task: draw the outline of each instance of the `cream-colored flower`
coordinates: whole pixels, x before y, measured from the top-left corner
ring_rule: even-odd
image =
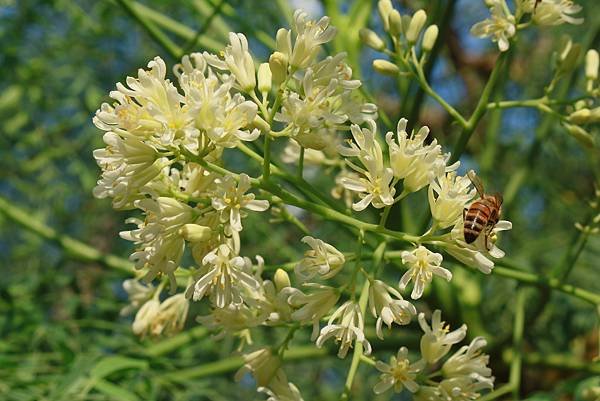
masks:
[[[216,179],[220,176],[207,170],[198,164],[191,162],[184,163],[184,164],[182,169],[172,168],[168,177],[170,188],[178,191],[193,198],[206,198],[210,197],[210,191],[213,187]],[[220,155],[217,157],[214,153],[210,156],[214,156],[220,159]],[[205,157],[205,159],[212,159],[212,157]],[[213,162],[217,160],[206,160]]]
[[[139,309],[144,303],[151,298],[155,291],[154,286],[150,285],[145,285],[134,279],[128,279],[123,282],[123,289],[127,292],[129,301],[130,303],[120,311],[121,316],[125,316],[131,314],[135,310]]]
[[[319,332],[319,323],[320,319],[328,314],[338,301],[340,294],[338,289],[331,287],[313,283],[308,283],[303,286],[313,290],[307,294],[295,288],[289,287],[282,290],[289,295],[288,302],[292,307],[297,309],[292,314],[292,319],[303,324],[313,323],[313,331],[311,337],[312,340],[316,339]]]
[[[467,328],[464,323],[458,330],[450,331],[450,326],[441,320],[441,310],[435,310],[432,316],[432,323],[431,328],[426,321],[424,313],[420,313],[418,317],[419,324],[424,332],[420,342],[421,353],[424,360],[431,364],[435,363],[448,353],[452,345],[462,341],[466,334]]]
[[[171,290],[174,291],[176,287],[174,272],[178,267],[185,248],[185,242],[180,230],[186,224],[194,222],[194,215],[191,207],[172,198],[160,197],[155,200],[151,199],[136,200],[135,206],[143,210],[146,216],[144,221],[134,218],[130,218],[126,222],[135,224],[139,227],[135,230],[119,232],[121,237],[138,245],[138,250],[130,255],[130,260],[134,261],[137,269],[147,268],[148,271],[143,279],[148,282],[161,273],[166,274],[170,280]]]
[[[458,162],[450,166],[446,165],[450,155],[442,153],[441,147],[434,138],[430,144],[426,145],[425,140],[429,133],[429,127],[421,127],[416,134],[414,131],[409,135],[406,130],[408,121],[404,118],[399,120],[396,134],[394,139],[394,133],[390,132],[386,133],[386,141],[389,147],[390,163],[394,178],[399,179],[404,179],[404,192],[415,192],[429,184],[436,178],[442,176],[447,172],[455,170],[458,166]]]
[[[158,176],[163,168],[168,165],[167,159],[162,157],[155,147],[143,141],[139,137],[121,129],[115,129],[104,134],[103,139],[107,147],[100,149],[96,149],[93,153],[97,163],[103,170],[102,176],[93,191],[94,195],[98,198],[113,197],[113,207],[118,209],[130,208],[136,199],[140,199],[145,191],[144,187]]]
[[[270,348],[262,348],[249,354],[243,355],[244,365],[235,373],[235,380],[240,381],[246,373],[251,373],[256,382],[257,386],[267,386],[275,376],[281,365],[281,359],[271,352]]]
[[[189,308],[189,303],[183,294],[176,294],[166,299],[162,302],[159,302],[156,296],[145,303],[136,314],[133,324],[133,330],[134,334],[143,336],[149,334],[156,336],[164,334],[168,335],[176,333],[182,329],[186,320]]]
[[[202,265],[202,262],[205,256],[221,245],[226,245],[233,250],[233,254],[239,254],[240,248],[240,233],[232,229],[228,221],[224,223],[221,222],[221,212],[217,211],[210,211],[203,214],[195,223],[204,226],[211,228],[211,237],[205,241],[194,242],[188,244],[191,248],[193,258],[198,265]]]
[[[277,282],[281,276],[277,277],[277,272],[274,281],[266,280],[261,283],[262,287],[262,294],[264,298],[259,304],[260,306],[268,315],[266,323],[268,325],[277,325],[293,321],[291,317],[293,310],[288,302],[289,294],[287,291],[283,291],[284,288],[289,287],[289,276],[287,285],[284,287],[280,287]],[[283,272],[287,275],[283,270],[278,269],[278,272]]]
[[[428,190],[428,195],[429,203],[434,223],[438,228],[445,228],[454,225],[463,216],[465,205],[475,196],[476,192],[474,189],[470,189],[471,182],[467,176],[457,176],[455,172],[450,172],[445,175],[438,177],[430,183]]]
[[[371,346],[364,334],[364,320],[358,304],[352,301],[347,301],[334,312],[330,318],[327,325],[321,329],[320,334],[316,341],[316,346],[320,348],[329,338],[334,337],[336,341],[340,343],[340,348],[338,352],[338,358],[345,358],[349,349],[355,343],[359,343],[363,345],[363,351],[365,355],[369,355],[372,351]]]
[[[292,23],[292,31],[282,29],[277,32],[276,39],[276,45],[277,51],[286,56],[289,64],[295,69],[303,69],[311,65],[321,49],[321,45],[326,43],[332,40],[336,33],[336,28],[329,26],[329,17],[323,17],[317,22],[309,19],[307,14],[300,10],[295,10]],[[292,32],[294,33],[294,42],[292,46]]]
[[[323,279],[327,279],[336,275],[341,269],[345,262],[345,258],[343,254],[331,245],[319,239],[314,238],[310,236],[305,236],[301,240],[312,248],[305,252],[304,256],[296,266],[294,271],[301,281],[308,281],[318,274]]]
[[[441,277],[448,281],[452,279],[452,273],[448,270],[440,266],[443,259],[442,255],[437,253],[432,252],[425,247],[421,245],[412,251],[403,251],[401,254],[403,264],[407,265],[409,269],[402,277],[399,283],[400,290],[403,291],[410,281],[415,281],[411,295],[411,299],[417,299],[421,297],[425,288],[432,280],[434,275]]]
[[[337,136],[332,136],[327,146],[321,150],[317,150],[309,148],[304,148],[304,165],[323,166],[340,164],[339,158],[337,152],[338,141],[336,140]],[[284,163],[297,164],[300,158],[301,147],[296,140],[289,140],[283,151],[281,158]]]
[[[480,382],[474,381],[467,377],[457,377],[443,380],[438,386],[435,392],[436,397],[435,400],[460,401],[470,401],[478,399],[482,395],[479,393],[483,390],[489,390],[493,389],[493,384],[488,382]]]
[[[212,204],[213,208],[221,213],[221,222],[226,223],[228,221],[232,229],[239,232],[242,228],[241,220],[247,213],[243,210],[260,211],[264,211],[268,209],[270,203],[266,200],[255,200],[255,195],[251,193],[246,193],[251,187],[249,176],[243,173],[239,177],[239,182],[229,175],[216,181],[216,188],[212,200]]]
[[[442,367],[442,372],[446,378],[458,377],[465,376],[477,382],[493,384],[494,378],[491,374],[491,369],[487,366],[489,362],[489,356],[482,353],[481,349],[487,345],[486,340],[482,337],[475,337],[468,346],[463,346],[444,363]]]
[[[444,242],[440,243],[448,253],[463,263],[468,266],[475,267],[485,274],[489,274],[494,267],[494,263],[490,258],[500,259],[505,256],[505,252],[498,248],[495,244],[497,240],[497,233],[503,231],[512,229],[512,224],[510,221],[500,220],[493,228],[488,236],[487,245],[486,242],[486,235],[482,232],[473,243],[467,244],[464,239],[464,225],[463,221],[459,221],[450,233],[445,235],[446,239]]]
[[[177,144],[188,145],[193,144],[198,135],[198,131],[193,127],[193,119],[182,97],[172,83],[166,77],[166,65],[160,57],[155,57],[148,65],[149,71],[138,69],[138,78],[127,77],[125,85],[117,83],[117,90],[110,93],[111,97],[117,101],[113,106],[104,103],[95,115],[94,122],[97,127],[106,131],[112,131],[119,128],[145,139],[151,140],[158,144],[166,146]]]
[[[367,119],[374,117],[377,108],[372,104],[363,102],[353,93],[362,84],[357,80],[352,80],[352,69],[344,62],[345,54],[341,53],[333,57],[328,57],[308,68],[302,77],[294,80],[298,89],[294,91],[286,91],[283,98],[281,111],[275,115],[275,120],[285,123],[287,127],[281,132],[289,135],[305,148],[323,150],[330,146],[335,140],[336,131],[343,128],[348,121],[355,123],[361,123]]]
[[[359,178],[355,179],[350,176],[340,178],[340,183],[347,189],[357,193],[361,200],[353,204],[352,208],[357,211],[363,210],[370,204],[377,208],[392,205],[394,201],[395,190],[392,184],[393,176],[393,170],[385,166],[381,147],[375,137],[377,130],[376,123],[372,120],[367,120],[368,128],[361,128],[357,125],[352,125],[351,130],[354,141],[349,143],[350,147],[344,147],[340,146],[338,150],[344,157],[356,157],[360,162],[362,167],[348,160],[346,161],[349,166],[359,174]]]
[[[198,273],[199,277],[193,286],[188,289],[187,295],[195,301],[202,299],[205,295],[209,295],[212,303],[219,308],[224,308],[230,305],[239,305],[246,301],[251,302],[253,299],[260,298],[260,284],[252,274],[251,268],[242,257],[234,254],[231,248],[227,245],[222,244],[204,257],[203,265]]]
[[[377,318],[376,327],[377,336],[383,340],[382,324],[385,323],[389,329],[393,322],[401,326],[410,323],[412,316],[416,314],[416,309],[411,303],[403,299],[400,293],[395,289],[380,280],[373,280],[369,288],[369,305],[372,315]]]
[[[144,303],[137,313],[132,326],[133,334],[143,336],[149,332],[152,323],[156,317],[159,311],[160,307],[160,302],[156,299],[151,299]]]
[[[357,173],[351,170],[348,170],[344,165],[339,172],[335,177],[335,184],[330,193],[333,198],[343,200],[345,206],[349,209],[353,206],[352,205],[356,200],[358,196],[356,192],[348,189],[344,186],[343,182],[350,180],[350,182],[360,182],[361,176]]]
[[[245,100],[241,94],[232,92],[235,82],[234,77],[225,75],[218,77],[207,65],[205,59],[209,59],[225,68],[225,64],[214,56],[204,55],[194,53],[184,57],[181,64],[176,66],[176,72],[179,78],[179,83],[185,94],[185,101],[193,118],[194,125],[201,134],[197,148],[201,151],[209,148],[211,143],[220,147],[231,148],[236,146],[241,141],[253,141],[260,135],[260,131],[256,129],[249,129],[257,114],[257,107],[255,103]]]
[[[490,0],[489,3],[491,3],[490,8],[491,17],[475,24],[471,29],[471,33],[475,36],[482,38],[491,36],[493,41],[498,43],[499,50],[503,52],[508,50],[510,44],[509,39],[514,36],[516,32],[515,17],[510,13],[505,1],[506,0]]]
[[[389,364],[377,360],[375,367],[381,372],[380,380],[373,388],[375,394],[381,394],[393,387],[395,392],[401,392],[404,388],[408,389],[412,394],[419,390],[419,385],[416,381],[418,373],[422,371],[425,366],[425,361],[421,360],[415,363],[411,363],[408,358],[408,351],[406,347],[401,347],[396,356],[391,356]]]
[[[534,23],[544,26],[553,26],[560,25],[564,23],[577,24],[582,24],[584,20],[583,18],[576,18],[572,16],[582,10],[582,7],[571,0],[542,0],[535,6],[536,0],[529,0],[525,2],[524,11],[532,13],[532,19]]]
[[[229,44],[223,53],[223,61],[214,55],[205,52],[204,57],[210,65],[218,69],[228,71],[234,76],[240,89],[245,92],[250,92],[256,87],[256,77],[254,63],[252,56],[249,51],[247,38],[241,33],[237,33],[229,32]]]
[[[161,303],[158,312],[152,321],[150,328],[151,333],[155,336],[162,335],[162,334],[169,335],[176,333],[182,330],[186,321],[189,309],[189,302],[183,293],[170,296]]]
[[[245,339],[250,343],[251,338],[249,333],[249,329],[256,327],[264,323],[267,316],[261,309],[251,308],[244,304],[238,305],[231,304],[223,308],[214,308],[209,315],[199,316],[195,319],[209,330],[216,330],[220,332],[214,339],[220,339],[228,335],[238,335]]]
[[[276,373],[268,386],[269,387],[259,387],[257,391],[265,393],[270,397],[266,401],[304,401],[297,387],[292,383],[288,381],[287,377],[282,369],[279,369]]]

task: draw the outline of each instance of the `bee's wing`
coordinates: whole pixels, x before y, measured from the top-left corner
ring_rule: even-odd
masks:
[[[483,184],[481,180],[476,174],[474,170],[469,170],[467,174],[468,178],[470,179],[478,193],[481,198],[484,198],[484,189]]]

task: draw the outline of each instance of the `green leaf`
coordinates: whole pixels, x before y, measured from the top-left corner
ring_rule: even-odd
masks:
[[[141,399],[134,393],[112,383],[108,381],[104,380],[100,380],[94,384],[94,388],[109,397],[110,400],[121,401],[137,401]]]
[[[101,360],[91,369],[90,374],[91,378],[99,380],[104,378],[115,372],[126,369],[131,369],[146,370],[148,367],[148,361],[120,356],[109,356]]]

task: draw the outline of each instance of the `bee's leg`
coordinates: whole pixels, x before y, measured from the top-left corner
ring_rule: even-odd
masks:
[[[485,246],[487,251],[489,252],[491,249],[489,245],[489,241],[488,241],[494,227],[495,223],[493,224],[490,222],[488,222],[488,225],[484,228],[485,240]]]
[[[468,210],[469,209],[465,208],[463,210],[463,221],[465,220],[466,214]]]

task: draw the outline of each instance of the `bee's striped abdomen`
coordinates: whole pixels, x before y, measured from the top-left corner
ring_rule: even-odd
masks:
[[[487,225],[491,212],[490,207],[482,201],[478,201],[473,203],[467,212],[464,219],[464,236],[466,243],[473,243]]]

